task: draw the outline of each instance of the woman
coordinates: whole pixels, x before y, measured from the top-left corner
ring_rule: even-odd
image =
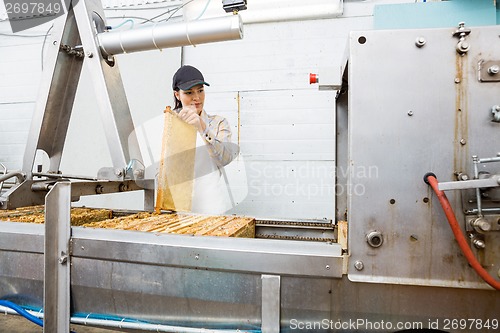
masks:
[[[228,121],[220,116],[207,114],[204,109],[205,93],[205,85],[209,86],[200,71],[193,66],[185,65],[178,69],[174,76],[172,85],[175,101],[175,110],[180,118],[198,130],[195,164],[195,176],[193,188],[192,211],[197,213],[222,214],[231,208],[228,198],[229,189],[221,180],[221,176],[224,171],[223,167],[231,162],[239,152],[238,146],[231,142],[231,131]]]

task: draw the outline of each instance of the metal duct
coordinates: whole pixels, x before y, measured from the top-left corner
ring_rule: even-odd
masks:
[[[230,16],[176,23],[162,23],[147,27],[123,31],[109,31],[97,34],[98,39],[102,52],[107,56],[125,53],[184,46],[238,39],[243,38],[243,27],[241,19],[239,15]]]

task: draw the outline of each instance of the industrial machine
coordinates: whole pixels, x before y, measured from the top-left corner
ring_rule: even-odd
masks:
[[[94,0],[80,0],[67,14],[57,19],[49,61],[53,70],[44,72],[42,93],[36,109],[22,171],[1,176],[0,181],[17,177],[19,181],[0,198],[1,209],[45,203],[46,225],[0,222],[0,298],[28,307],[44,309],[44,332],[68,332],[69,322],[132,331],[185,332],[225,331],[242,332],[362,332],[373,331],[394,332],[427,328],[451,332],[492,332],[499,329],[499,319],[500,249],[500,113],[499,26],[469,27],[462,23],[451,29],[358,31],[350,34],[348,54],[338,76],[319,74],[319,89],[338,89],[336,104],[337,148],[337,182],[349,189],[337,195],[337,208],[345,211],[345,219],[309,224],[303,221],[259,221],[263,236],[259,239],[215,238],[69,227],[70,202],[80,196],[134,190],[145,190],[146,209],[152,209],[153,181],[145,179],[135,141],[128,138],[133,129],[114,54],[242,37],[242,27],[237,15],[189,25],[183,23],[162,31],[162,27],[124,32],[107,32],[100,4]],[[82,61],[90,63],[114,165],[101,169],[97,178],[77,179],[59,173],[59,163]],[[37,149],[45,150],[50,158],[50,173],[33,172],[33,162]]]

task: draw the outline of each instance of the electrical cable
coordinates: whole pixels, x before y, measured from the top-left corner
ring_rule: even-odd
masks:
[[[39,326],[43,327],[43,320],[40,319],[32,315],[25,310],[25,309],[18,305],[12,302],[5,300],[0,300],[0,306],[3,306],[11,309],[15,311],[20,315],[25,318],[38,325]]]
[[[31,35],[14,34],[4,33],[0,33],[1,36],[15,37],[30,38],[44,37],[45,36],[44,34],[36,35],[35,34]]]
[[[468,244],[467,240],[463,234],[460,227],[453,210],[444,191],[439,190],[437,178],[433,173],[429,173],[424,176],[425,182],[432,187],[441,205],[460,248],[462,252],[471,266],[484,281],[497,290],[500,290],[500,282],[496,280],[483,268],[474,255]]]
[[[113,18],[133,18],[145,20],[139,24],[144,24],[144,23],[148,22],[159,23],[155,21],[153,21],[161,17],[170,13],[172,14],[167,18],[163,20],[160,20],[160,22],[166,22],[172,18],[176,12],[177,12],[184,7],[190,3],[194,1],[195,0],[190,0],[174,9],[170,9],[149,19],[142,17],[125,16],[121,17],[108,17],[108,19]],[[208,7],[210,0],[208,0],[206,7]],[[200,16],[204,14],[206,8],[205,8]]]
[[[212,0],[207,0],[207,2],[204,8],[200,14],[195,20],[198,20],[203,16],[207,9],[211,1]]]
[[[227,328],[210,329],[189,327],[173,326],[158,324],[154,324],[147,321],[140,320],[112,315],[93,313],[74,313],[70,319],[71,323],[79,325],[100,326],[118,328],[133,328],[143,330],[161,332],[169,332],[173,331],[198,333],[205,332],[221,333],[230,332],[261,333],[261,329],[257,327],[248,330]],[[35,319],[34,323],[40,326],[43,326],[43,321],[39,318],[43,318],[42,309],[28,306],[22,307],[12,302],[4,300],[0,300],[0,307],[4,307],[10,309],[26,318],[30,320]]]
[[[163,21],[167,22],[177,11],[181,9],[185,6],[194,1],[195,0],[192,0],[188,1],[174,10],[172,14],[166,19]]]
[[[148,10],[163,9],[167,7],[168,6],[157,6],[145,7],[144,5],[140,6],[138,5],[136,5],[132,7],[120,7],[106,8],[102,8],[106,11],[124,11],[131,10],[135,11],[144,10]],[[173,5],[168,5],[171,6]]]
[[[119,16],[105,17],[108,19],[139,19],[145,21],[140,23],[143,24],[147,22],[158,23],[158,22],[152,20],[144,17],[134,16],[130,16],[126,15],[128,16]]]
[[[117,29],[124,25],[125,24],[129,22],[131,23],[131,25],[130,29],[132,29],[134,26],[134,21],[132,19],[128,19],[124,21],[123,22],[116,26],[112,26],[111,29]]]

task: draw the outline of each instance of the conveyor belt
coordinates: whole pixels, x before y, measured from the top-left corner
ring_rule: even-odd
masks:
[[[326,242],[336,242],[335,229],[335,225],[330,221],[312,221],[308,220],[300,221],[260,220],[256,220],[256,238],[275,239],[307,241]]]

